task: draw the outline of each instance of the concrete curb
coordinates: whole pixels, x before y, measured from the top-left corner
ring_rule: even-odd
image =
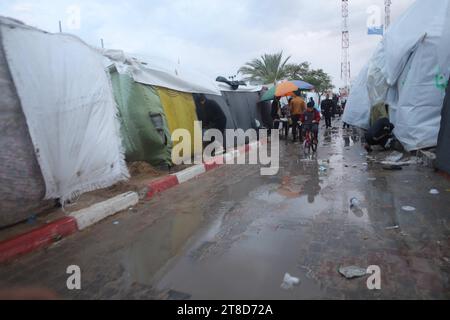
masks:
[[[66,237],[78,231],[76,220],[72,217],[65,217],[40,228],[31,231],[0,243],[0,263],[2,263],[13,259],[17,257],[31,252],[50,245],[56,241],[59,241],[61,238]]]
[[[71,213],[69,217],[73,217],[76,220],[79,232],[93,225],[106,218],[137,204],[139,201],[139,195],[135,192],[129,192],[115,197],[99,203],[95,204],[90,207]]]
[[[70,214],[69,216],[55,221],[44,226],[7,240],[0,242],[0,263],[10,261],[18,257],[39,249],[50,246],[51,244],[79,231],[82,231],[106,218],[137,204],[139,201],[139,195],[134,192],[128,192],[78,211]],[[191,167],[187,169],[152,182],[148,186],[147,199],[151,199],[156,195],[161,193],[178,185],[189,181],[207,172],[217,168],[232,160],[242,154],[252,151],[256,151],[258,147],[266,143],[258,142],[254,142],[225,154],[206,161],[202,164]]]
[[[240,156],[251,151],[257,151],[260,146],[266,144],[260,141],[249,144],[230,151],[220,156],[216,156],[215,158],[207,160],[202,164],[196,165],[177,173],[168,176],[153,182],[148,187],[147,200],[150,199],[159,194],[178,185],[193,179],[211,170],[215,169]]]

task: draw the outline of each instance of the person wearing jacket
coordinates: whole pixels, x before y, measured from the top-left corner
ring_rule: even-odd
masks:
[[[332,121],[333,105],[333,101],[331,100],[329,95],[327,93],[326,99],[322,101],[321,105],[321,109],[322,113],[325,118],[326,124],[326,128],[332,128]]]
[[[222,133],[223,137],[223,146],[226,147],[226,129],[227,119],[225,114],[222,109],[216,101],[207,98],[203,93],[198,96],[198,102],[196,110],[197,112],[198,120],[202,122],[203,128],[202,127],[203,134],[210,129],[217,129]]]
[[[295,143],[297,136],[297,124],[307,108],[305,101],[302,99],[299,92],[294,93],[296,96],[290,101],[289,105],[290,109],[290,113],[292,121],[292,127],[293,139]],[[300,137],[301,133],[299,133]]]
[[[301,117],[302,127],[303,128],[302,132],[303,138],[308,130],[312,133],[316,143],[317,143],[319,125],[321,118],[320,112],[317,110],[311,105],[309,105],[306,110]]]

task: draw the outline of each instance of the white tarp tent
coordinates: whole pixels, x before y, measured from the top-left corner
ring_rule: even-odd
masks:
[[[360,73],[353,83],[350,96],[348,98],[343,117],[343,121],[354,126],[359,127],[364,129],[368,129],[370,125],[370,103],[367,88],[367,80],[368,66],[366,65],[361,71]]]
[[[200,93],[218,95],[222,95],[215,82],[211,80],[199,73],[178,65],[171,65],[167,62],[163,62],[153,58],[143,58],[138,55],[131,56],[120,50],[104,50],[103,53],[106,58],[105,63],[105,67],[114,64],[119,73],[130,75],[136,82],[148,85],[152,85],[166,88],[182,92],[193,93]]]
[[[387,102],[390,106],[390,115],[391,121],[396,127],[394,133],[408,151],[436,146],[440,123],[442,105],[444,100],[446,83],[450,73],[450,0],[421,0],[415,2],[389,29],[369,62],[366,80],[367,84],[366,88],[356,87],[352,88],[350,97],[367,95],[360,91],[366,89],[369,99],[369,106],[363,103],[359,104],[347,104],[345,119],[348,123],[365,128],[359,124],[361,119],[354,118],[354,114],[365,114],[370,118],[370,108],[380,102]],[[355,111],[356,107],[366,109],[369,107],[369,112]]]
[[[7,18],[0,18],[0,25],[6,57],[19,97],[46,187],[46,199],[59,198],[62,203],[83,193],[108,186],[129,177],[119,134],[119,123],[116,117],[117,111],[109,78],[103,66],[101,55],[76,37],[65,34],[51,34],[29,27]]]

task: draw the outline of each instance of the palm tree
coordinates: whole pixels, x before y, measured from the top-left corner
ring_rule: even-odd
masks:
[[[264,54],[259,58],[247,63],[242,67],[240,68],[238,72],[246,76],[246,80],[260,82],[263,84],[276,83],[276,81],[286,78],[288,75],[288,71],[286,67],[287,63],[291,57],[287,57],[283,62],[283,51],[275,54]]]
[[[286,67],[287,76],[289,80],[303,80],[308,76],[311,71],[309,62],[304,62],[300,64],[291,63],[293,64],[287,64]]]

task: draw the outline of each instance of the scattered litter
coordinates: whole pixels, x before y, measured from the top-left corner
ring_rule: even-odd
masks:
[[[288,273],[286,273],[284,277],[283,282],[281,285],[281,288],[288,290],[292,289],[294,286],[299,284],[300,282],[299,278],[293,277]]]
[[[394,226],[385,228],[387,230],[396,230],[400,228],[398,225]]]
[[[118,221],[114,221],[113,224],[114,225],[119,225],[119,222]]]
[[[363,166],[368,166],[370,164],[366,163],[362,163]]]
[[[450,263],[450,259],[446,257],[442,257],[442,260],[447,263]]]
[[[376,178],[368,178],[368,181],[375,181],[378,179]]]
[[[401,153],[397,151],[395,151],[390,154],[390,155],[386,157],[384,161],[389,162],[398,162],[402,159],[404,155]]]
[[[320,166],[319,169],[319,171],[323,172],[327,171],[327,168],[323,166]]]
[[[383,166],[384,171],[385,170],[392,171],[399,171],[404,169],[401,166],[397,165],[385,165],[387,166]]]
[[[340,267],[339,269],[339,273],[346,278],[349,279],[357,278],[366,276],[367,272],[366,269],[361,268],[356,266],[351,266],[347,267]]]
[[[129,211],[131,211],[135,208],[131,207],[130,206]]]
[[[417,209],[411,206],[403,206],[402,209],[403,211],[412,212],[416,210]]]
[[[429,193],[433,195],[437,195],[441,193],[436,189],[431,189]]]
[[[401,166],[407,166],[417,164],[419,163],[418,159],[414,157],[413,156],[410,160],[406,161],[397,162],[389,161],[382,161],[381,164],[384,165],[388,166],[392,165]]]
[[[356,198],[352,198],[350,201],[350,208],[358,207],[360,203],[358,199]]]

